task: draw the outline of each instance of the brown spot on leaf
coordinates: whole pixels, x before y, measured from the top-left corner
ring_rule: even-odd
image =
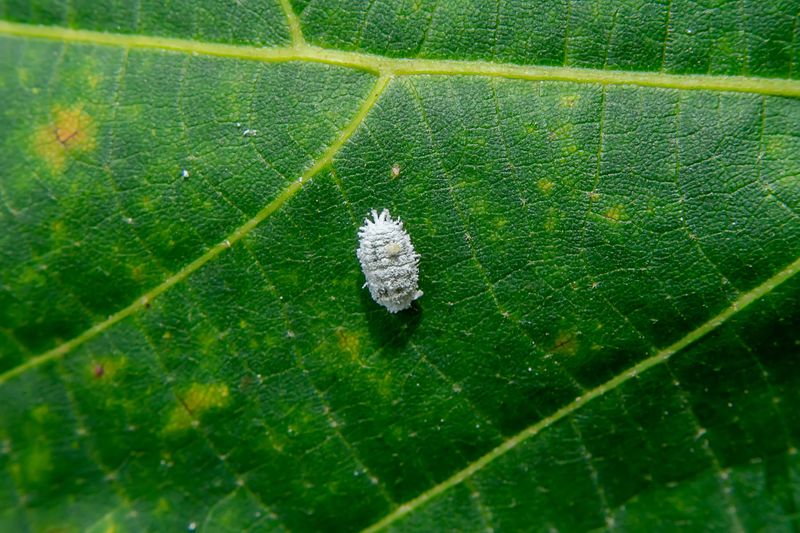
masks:
[[[95,135],[96,129],[90,116],[83,110],[83,106],[79,104],[68,108],[57,107],[53,109],[51,120],[46,124],[39,126],[34,133],[33,143],[34,149],[38,156],[42,158],[53,173],[58,173],[62,171],[68,158],[73,154],[86,152],[94,149],[96,142]]]
[[[223,383],[215,384],[207,384],[193,383],[188,389],[178,396],[178,404],[173,410],[169,418],[165,430],[171,432],[196,427],[199,417],[209,409],[225,407],[229,401],[229,390],[227,385]]]
[[[125,358],[121,356],[104,356],[94,360],[88,365],[88,369],[92,377],[98,380],[103,380],[103,382],[109,382],[113,381],[118,373],[127,366],[127,362]]]
[[[566,355],[570,356],[576,354],[579,346],[578,335],[574,330],[566,330],[564,331],[560,331],[557,335],[551,352],[561,355]]]

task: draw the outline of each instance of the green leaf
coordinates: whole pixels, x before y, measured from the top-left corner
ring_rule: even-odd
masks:
[[[800,276],[800,40],[797,5],[777,0],[735,2],[545,1],[260,0],[251,2],[6,0],[0,11],[0,531],[480,530],[795,530],[800,528]],[[355,254],[358,228],[371,208],[402,218],[421,257],[420,298],[410,310],[393,315],[370,300]]]

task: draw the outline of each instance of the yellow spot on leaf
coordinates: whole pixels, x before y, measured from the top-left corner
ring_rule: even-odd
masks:
[[[574,124],[568,122],[563,124],[551,131],[550,136],[551,140],[562,139],[569,139],[571,138],[575,128]]]
[[[37,406],[31,411],[32,417],[37,423],[44,423],[50,413],[50,409],[48,405],[42,404]]]
[[[774,156],[781,156],[786,150],[786,143],[784,139],[779,137],[770,137],[765,144],[765,153]]]
[[[22,472],[26,480],[31,483],[37,483],[48,477],[53,468],[51,450],[43,442],[36,443],[24,452],[22,461],[23,467]]]
[[[573,108],[580,98],[580,95],[565,95],[560,98],[560,106],[568,108]]]
[[[624,206],[618,205],[612,207],[606,211],[603,215],[606,219],[616,222],[627,220],[627,217],[624,212],[623,207]]]
[[[95,73],[90,73],[87,77],[87,81],[89,85],[92,89],[96,89],[99,84],[103,79],[103,76]]]
[[[99,381],[108,382],[112,381],[119,372],[121,370],[127,365],[127,359],[124,357],[118,356],[116,357],[103,357],[97,358],[90,363],[87,368],[87,371],[92,378]]]
[[[546,231],[553,231],[556,229],[559,219],[559,214],[557,209],[553,208],[549,208],[547,213],[547,217],[545,221],[544,227]]]
[[[179,394],[179,405],[174,408],[170,416],[165,431],[173,432],[187,429],[191,427],[194,420],[198,419],[206,412],[211,409],[224,407],[229,402],[229,390],[226,384],[207,384],[193,383],[183,394]]]
[[[164,514],[170,512],[172,508],[168,500],[162,497],[158,500],[155,511],[159,514]]]
[[[59,235],[63,233],[64,229],[64,222],[61,220],[56,220],[51,223],[51,229],[54,234]]]
[[[543,194],[549,194],[553,189],[555,184],[551,181],[547,179],[543,178],[537,182],[537,186]]]
[[[571,356],[576,354],[579,346],[578,336],[574,330],[566,330],[564,331],[560,331],[557,335],[551,352],[561,355],[566,355]]]
[[[356,360],[359,358],[360,348],[360,340],[359,336],[341,328],[336,330],[336,334],[339,348],[344,352],[350,355],[351,359]]]
[[[94,149],[96,143],[95,136],[95,127],[91,118],[83,109],[83,105],[77,105],[69,108],[54,107],[52,114],[52,120],[48,123],[37,128],[34,133],[33,146],[38,156],[42,158],[53,173],[58,173],[62,171],[68,158],[73,154],[86,152]]]
[[[562,154],[565,155],[571,155],[577,152],[579,147],[575,144],[570,144],[562,148]]]

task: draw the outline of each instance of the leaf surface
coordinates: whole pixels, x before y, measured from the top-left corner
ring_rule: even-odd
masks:
[[[797,7],[780,1],[709,4],[675,2],[500,2],[306,1],[122,3],[77,1],[0,3],[0,251],[0,530],[490,530],[599,529],[794,530],[798,525],[800,369],[797,328],[800,257],[800,83],[797,79]],[[356,232],[368,210],[385,208],[403,220],[420,255],[420,298],[411,310],[391,316],[369,298],[355,255]]]

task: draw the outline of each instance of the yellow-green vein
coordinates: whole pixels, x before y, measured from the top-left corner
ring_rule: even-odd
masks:
[[[180,52],[267,62],[305,61],[329,64],[367,71],[383,75],[454,75],[485,76],[544,81],[562,81],[611,85],[627,84],[687,90],[730,91],[772,95],[800,97],[800,80],[727,76],[666,74],[659,72],[640,72],[562,67],[531,66],[481,61],[388,58],[369,54],[328,49],[308,45],[303,42],[299,26],[293,31],[293,44],[287,47],[263,48],[151,36],[116,34],[49,26],[36,26],[0,21],[0,35],[56,40],[67,42]]]
[[[635,365],[595,388],[590,390],[570,403],[506,440],[458,472],[409,501],[403,504],[377,522],[363,530],[363,533],[375,532],[383,529],[427,503],[451,488],[460,484],[491,463],[532,437],[578,410],[591,401],[615,389],[631,379],[656,366],[665,362],[678,352],[702,338],[722,325],[735,315],[789,279],[800,271],[800,257],[770,278],[737,298],[731,305],[674,343]]]
[[[299,20],[295,13],[293,8],[291,5],[290,0],[280,0],[280,5],[286,18],[292,42],[296,46],[303,45],[305,42]]]
[[[254,216],[236,229],[228,236],[174,274],[124,308],[111,315],[105,320],[96,324],[79,335],[42,354],[31,358],[20,365],[0,374],[0,385],[32,368],[61,357],[103,332],[113,325],[148,305],[157,297],[181,281],[239,241],[291,198],[307,182],[330,163],[341,148],[350,138],[365,118],[391,79],[389,76],[381,76],[377,81],[354,117],[347,126],[317,161]]]

